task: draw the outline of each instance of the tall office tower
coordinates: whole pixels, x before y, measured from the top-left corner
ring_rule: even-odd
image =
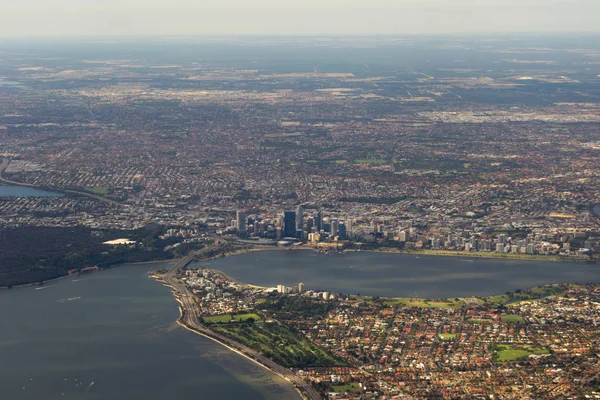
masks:
[[[303,222],[304,216],[304,209],[302,205],[300,205],[297,207],[296,214],[296,229],[303,229],[304,221]]]
[[[470,243],[472,248],[478,250],[479,248],[479,243],[478,239],[474,238],[471,238]]]
[[[236,213],[236,226],[238,231],[241,232],[245,232],[247,227],[246,215],[244,211],[238,210]]]
[[[285,211],[284,214],[284,237],[295,237],[296,235],[296,213],[293,211]]]
[[[255,233],[259,234],[260,235],[264,234],[265,230],[265,225],[264,221],[260,221],[262,222],[257,222],[255,225]]]
[[[299,293],[303,293],[304,291],[304,285],[302,282],[298,284],[298,291]]]
[[[404,242],[408,241],[408,236],[406,231],[400,231],[398,235],[399,239],[400,242]]]
[[[313,217],[308,217],[306,223],[306,231],[310,233],[311,231],[312,233],[312,228],[315,226],[315,222]]]
[[[322,212],[319,210],[316,215],[315,220],[315,227],[317,232],[320,232],[323,228],[323,221]]]
[[[339,225],[339,233],[338,235],[341,240],[345,240],[348,238],[347,233],[347,229],[344,222],[340,222]]]
[[[331,237],[333,237],[338,236],[339,232],[339,222],[336,220],[331,220],[330,223],[330,233]]]
[[[354,238],[353,237],[352,222],[352,218],[350,218],[345,221],[346,233],[347,237],[350,239]]]

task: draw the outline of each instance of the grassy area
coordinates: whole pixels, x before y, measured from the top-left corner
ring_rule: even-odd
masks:
[[[436,301],[419,298],[399,298],[386,300],[384,302],[385,305],[403,305],[408,307],[431,308],[435,308],[454,309],[461,308],[464,304],[462,300],[449,299],[441,301]]]
[[[468,322],[482,324],[488,323],[492,323],[494,321],[489,319],[483,319],[471,318],[466,321]]]
[[[347,160],[335,160],[335,163],[338,164],[346,164],[347,162]]]
[[[538,348],[530,346],[523,346],[503,344],[498,345],[494,346],[495,355],[494,356],[494,361],[501,362],[507,362],[520,360],[528,357],[533,354],[538,355],[549,354],[549,350],[542,348]]]
[[[225,315],[209,316],[203,317],[204,323],[220,323],[239,322],[243,322],[251,318],[255,321],[259,321],[262,319],[257,314],[251,313],[245,314],[237,314],[233,315],[229,314]]]
[[[87,191],[91,192],[98,195],[104,195],[108,194],[108,187],[104,186],[97,186],[95,187],[86,187]]]
[[[503,315],[501,318],[502,323],[503,322],[512,323],[519,323],[524,321],[523,317],[519,315]]]
[[[322,348],[303,336],[296,333],[287,327],[272,323],[257,323],[253,324],[216,324],[211,327],[215,331],[228,336],[260,352],[283,366],[302,368],[312,366],[319,367],[334,366],[345,366],[346,362]]]
[[[533,300],[551,296],[562,296],[564,292],[564,288],[569,286],[560,287],[557,285],[545,285],[542,286],[526,290],[519,291],[515,293],[484,297],[483,298],[489,306],[497,306],[506,304],[508,306],[522,301]]]
[[[386,164],[387,162],[386,160],[382,159],[358,159],[353,161],[356,164]]]
[[[348,383],[350,384],[345,384],[331,385],[331,390],[336,393],[344,393],[348,392],[352,393],[356,393],[360,392],[360,388],[358,383]]]
[[[446,341],[456,340],[457,334],[453,334],[443,333],[441,334],[439,334],[440,339]]]

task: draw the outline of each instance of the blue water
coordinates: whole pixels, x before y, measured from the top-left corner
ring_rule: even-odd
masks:
[[[0,197],[61,197],[65,195],[58,192],[54,192],[36,188],[24,186],[8,185],[0,185]]]
[[[309,251],[275,250],[248,253],[220,259],[202,264],[225,272],[235,279],[252,284],[273,287],[279,284],[292,285],[303,282],[307,289],[375,296],[398,297],[461,297],[493,295],[553,283],[577,283],[600,282],[600,266],[581,263],[453,257],[425,256],[363,252],[342,254],[322,254]]]
[[[26,287],[0,291],[0,399],[12,400],[93,399],[129,400],[266,399],[298,400],[299,396],[287,382],[252,362],[207,339],[186,330],[174,323],[179,316],[178,306],[169,289],[146,277],[148,270],[162,268],[167,264],[120,266],[120,267],[75,278],[71,277],[49,282],[40,288]]]

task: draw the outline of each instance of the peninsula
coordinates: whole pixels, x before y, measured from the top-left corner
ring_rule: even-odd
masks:
[[[374,399],[388,396],[396,398],[451,397],[472,396],[475,392],[485,396],[520,399],[524,392],[528,398],[551,399],[560,390],[577,397],[596,392],[599,335],[584,328],[599,323],[600,285],[553,284],[490,296],[462,298],[382,298],[313,290],[300,283],[294,286],[279,285],[270,288],[244,284],[217,270],[188,266],[194,257],[204,258],[207,253],[197,253],[180,261],[170,269],[155,272],[151,275],[171,288],[181,307],[181,325],[255,361],[291,382],[305,398],[361,398]],[[557,370],[570,375],[563,380],[556,381]],[[219,252],[226,247],[225,242],[214,242]]]

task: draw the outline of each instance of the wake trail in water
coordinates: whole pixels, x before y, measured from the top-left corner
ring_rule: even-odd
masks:
[[[44,286],[35,288],[34,290],[41,290],[56,286],[57,285],[50,285],[48,286]]]

